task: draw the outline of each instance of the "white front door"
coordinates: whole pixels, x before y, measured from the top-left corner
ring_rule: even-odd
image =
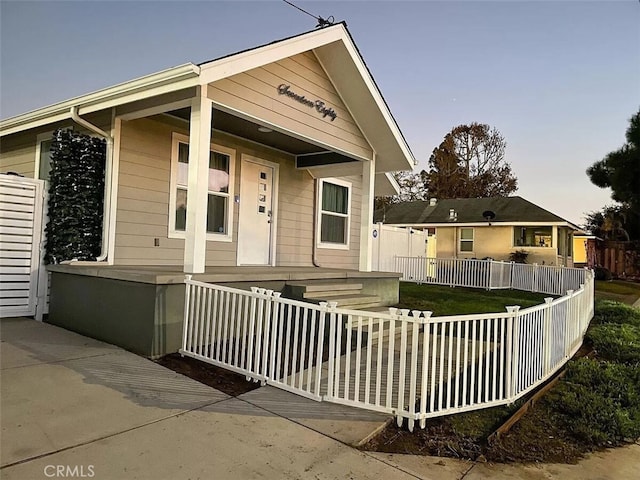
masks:
[[[277,166],[269,162],[243,156],[241,167],[239,217],[238,236],[238,265],[272,265],[273,224],[274,218],[274,193],[276,185],[276,176]]]

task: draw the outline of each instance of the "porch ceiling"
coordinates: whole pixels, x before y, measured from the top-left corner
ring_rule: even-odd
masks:
[[[213,118],[213,129],[231,134],[258,143],[262,144],[293,155],[301,155],[326,152],[326,149],[310,143],[274,130],[267,133],[257,130],[261,126],[258,124],[218,109],[214,109]],[[187,121],[190,119],[190,108],[183,108],[178,110],[172,110],[169,114]],[[345,157],[345,161],[352,161],[352,159]]]

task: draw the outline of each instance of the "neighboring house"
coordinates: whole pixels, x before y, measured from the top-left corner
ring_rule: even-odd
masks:
[[[474,258],[481,259],[489,257],[498,260],[509,260],[511,253],[521,250],[528,252],[527,263],[573,266],[573,233],[580,230],[574,224],[518,196],[468,199],[450,199],[408,202],[391,205],[375,212],[374,221],[395,226],[427,230],[432,244],[428,251],[435,251],[438,258]]]
[[[99,261],[84,265],[50,267],[54,273],[50,319],[60,318],[63,307],[68,318],[81,313],[68,311],[73,290],[82,284],[84,294],[90,296],[86,288],[91,277],[123,281],[123,289],[133,281],[156,286],[148,302],[166,301],[158,286],[181,283],[181,272],[197,274],[205,281],[232,281],[241,277],[247,282],[346,277],[371,271],[373,196],[396,194],[398,187],[389,172],[413,169],[413,156],[350,35],[341,23],[197,65],[189,63],[1,121],[0,173],[12,172],[47,180],[51,133],[59,127],[69,127],[108,138],[103,251]],[[164,318],[158,321],[159,307],[151,305],[146,315],[155,315],[155,322],[177,322]],[[86,283],[68,283],[72,275]],[[178,297],[172,310],[181,312]],[[325,271],[323,278],[318,267],[341,270]],[[111,316],[120,315],[110,304]],[[240,270],[240,266],[263,267]]]
[[[597,254],[596,249],[597,243],[602,240],[593,235],[588,235],[583,232],[575,234],[573,238],[573,258],[575,267],[587,267],[593,269],[597,264]]]

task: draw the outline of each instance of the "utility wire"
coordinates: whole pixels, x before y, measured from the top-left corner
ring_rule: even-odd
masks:
[[[318,21],[318,25],[316,25],[316,28],[329,26],[333,24],[335,20],[333,16],[330,16],[326,19],[319,16],[314,15],[298,6],[287,0],[282,0],[289,5],[310,16]]]

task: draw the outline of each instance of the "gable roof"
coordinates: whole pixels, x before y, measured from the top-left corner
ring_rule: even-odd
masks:
[[[482,214],[487,211],[493,212],[495,216],[491,221],[491,225],[504,224],[540,223],[567,225],[577,229],[577,227],[561,217],[550,212],[519,196],[505,197],[450,199],[437,200],[436,205],[432,206],[429,201],[423,201],[405,202],[391,205],[384,210],[380,209],[374,213],[374,221],[392,225],[411,226],[464,225],[471,224],[481,226],[488,225],[487,219]],[[456,214],[456,221],[450,220],[450,212],[452,208]]]
[[[183,89],[206,84],[307,51],[313,52],[347,105],[362,132],[376,153],[377,165],[376,172],[383,172],[413,169],[415,159],[371,74],[343,22],[328,27],[307,32],[196,65],[189,63],[107,88],[4,120],[0,121],[0,137],[71,118],[70,109],[76,106],[80,115]]]

